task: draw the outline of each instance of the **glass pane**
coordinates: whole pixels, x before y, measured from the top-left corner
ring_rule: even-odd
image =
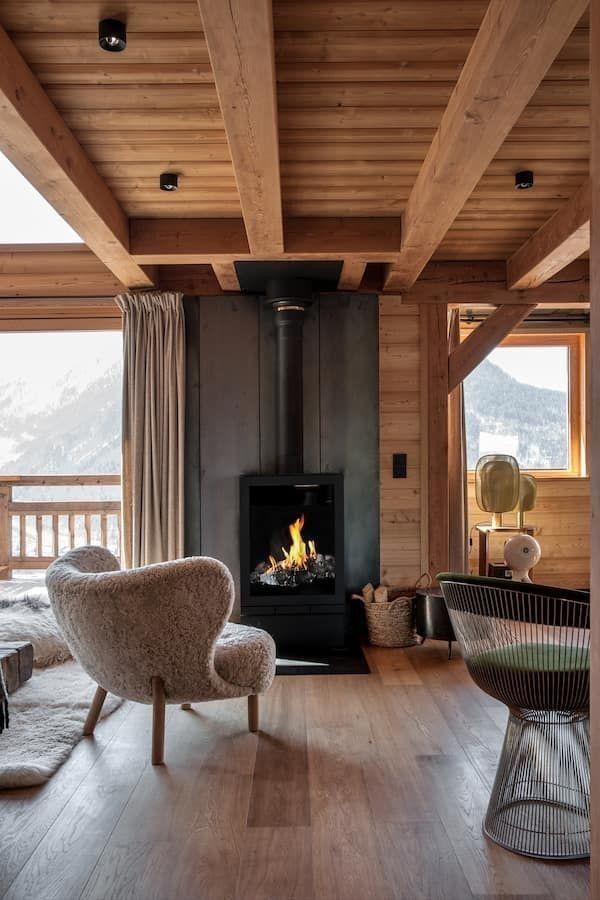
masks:
[[[516,457],[522,469],[569,469],[569,350],[567,346],[514,346],[497,348],[473,372],[465,381],[465,409],[468,469],[474,469],[478,458],[485,453],[507,453]]]
[[[121,465],[120,435],[121,431],[122,336],[119,331],[92,332],[0,333],[0,474],[19,475],[64,474],[119,474]],[[94,497],[118,496],[119,488],[93,488]],[[41,490],[48,490],[48,499],[58,499],[55,489],[35,488],[36,498],[42,499]],[[70,489],[67,499],[74,499],[79,489]],[[88,487],[84,494],[89,499],[93,494]]]

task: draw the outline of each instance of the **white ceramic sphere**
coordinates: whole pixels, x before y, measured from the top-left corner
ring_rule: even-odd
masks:
[[[506,563],[513,572],[513,580],[525,582],[530,582],[529,571],[539,563],[541,556],[541,548],[539,542],[532,536],[525,534],[520,534],[507,540],[504,546],[504,558]]]

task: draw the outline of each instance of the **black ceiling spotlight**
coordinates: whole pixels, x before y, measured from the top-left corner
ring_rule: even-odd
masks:
[[[523,170],[515,173],[515,187],[519,190],[524,190],[532,188],[534,185],[534,173],[530,170]]]
[[[172,192],[178,190],[178,176],[176,173],[166,172],[160,174],[160,189],[164,191],[170,191]]]
[[[99,21],[99,44],[102,49],[109,52],[118,52],[123,51],[126,47],[126,24],[116,19],[108,18]]]

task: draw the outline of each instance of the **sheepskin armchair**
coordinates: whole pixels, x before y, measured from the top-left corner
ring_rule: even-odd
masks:
[[[74,656],[98,686],[83,733],[92,734],[108,691],[129,700],[153,705],[153,764],[163,763],[165,703],[180,704],[188,710],[192,702],[248,696],[249,730],[258,731],[258,696],[271,686],[275,672],[275,645],[269,634],[259,629],[228,623],[234,596],[233,578],[224,564],[209,557],[196,557],[155,564],[132,570],[121,570],[115,556],[104,547],[86,546],[70,550],[50,565],[46,577],[47,590],[56,616]]]

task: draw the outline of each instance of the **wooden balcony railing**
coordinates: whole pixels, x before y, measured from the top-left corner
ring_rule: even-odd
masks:
[[[15,570],[45,570],[51,562],[65,550],[88,543],[95,543],[107,547],[119,558],[121,545],[121,504],[119,500],[14,500],[14,489],[24,487],[120,486],[119,475],[29,476],[0,476],[0,581],[11,578]]]

